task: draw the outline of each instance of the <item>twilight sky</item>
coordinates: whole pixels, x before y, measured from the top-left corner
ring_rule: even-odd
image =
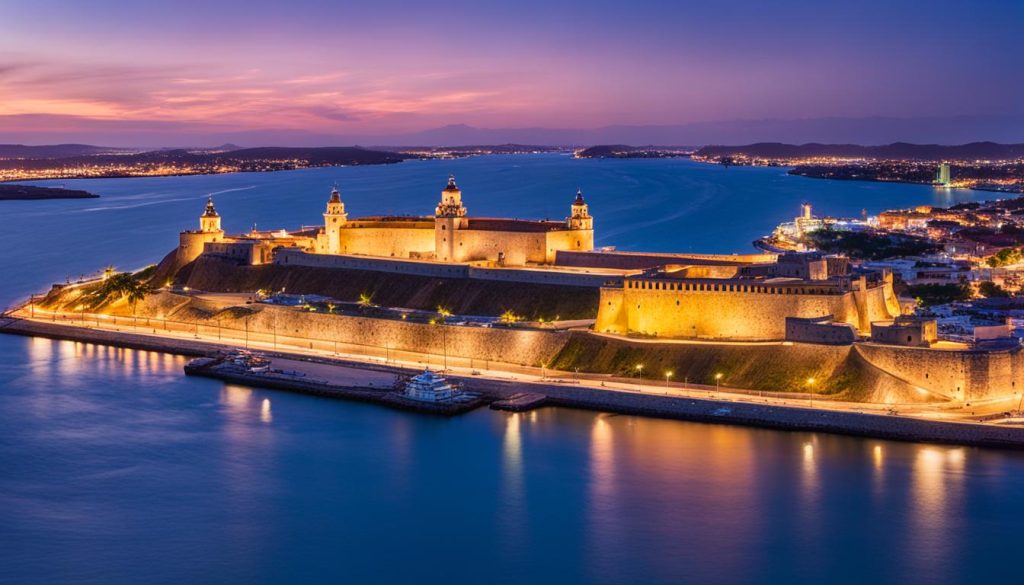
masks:
[[[403,134],[455,123],[491,128],[590,128],[611,125],[669,125],[741,120],[884,117],[941,119],[957,116],[1003,116],[1024,119],[1021,30],[1024,25],[1024,0],[843,1],[758,0],[646,2],[629,0],[571,2],[520,0],[500,2],[422,1],[229,1],[0,0],[0,142],[75,141],[124,145],[195,144],[269,131],[275,136],[371,137]]]

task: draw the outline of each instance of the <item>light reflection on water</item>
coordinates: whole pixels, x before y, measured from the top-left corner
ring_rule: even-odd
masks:
[[[1024,505],[1024,459],[1016,453],[697,424],[551,408],[520,415],[484,410],[450,420],[183,377],[184,357],[70,342],[0,336],[0,512],[1,582],[61,581],[85,573],[95,582],[137,581],[157,568],[170,579],[245,577],[258,580],[283,581],[286,567],[302,566],[305,577],[473,582],[485,573],[496,582],[555,579],[564,582],[751,582],[769,574],[783,582],[899,581],[903,583],[962,582],[967,576],[994,579],[1011,567]],[[463,561],[440,569],[433,560],[458,550]],[[397,545],[408,562],[390,564]],[[345,561],[331,561],[343,545]],[[292,545],[294,534],[314,535]]]

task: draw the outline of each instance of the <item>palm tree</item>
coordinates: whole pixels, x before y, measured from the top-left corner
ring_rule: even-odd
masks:
[[[135,317],[137,304],[139,301],[144,300],[145,296],[151,291],[150,287],[131,273],[124,272],[111,275],[107,277],[98,293],[101,301],[109,300],[110,297],[115,296],[125,299],[128,303],[132,310],[133,318]]]
[[[139,301],[144,300],[146,295],[150,292],[150,287],[146,284],[133,277],[126,284],[126,288],[122,291],[122,295],[127,301],[132,310],[133,320],[136,316],[136,308]]]

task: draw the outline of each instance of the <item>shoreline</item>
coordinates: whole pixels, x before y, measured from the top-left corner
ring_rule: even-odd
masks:
[[[478,376],[449,375],[469,390],[495,400],[526,392],[545,396],[542,405],[715,424],[728,424],[780,430],[829,433],[878,439],[1012,449],[1024,449],[1024,428],[981,423],[945,421],[900,415],[818,409],[801,406],[760,404],[754,399],[715,399],[600,388],[563,383],[516,381]],[[234,347],[238,344],[151,336],[134,333],[97,330],[18,319],[0,320],[0,333],[91,343],[189,356],[202,356],[219,349]],[[258,376],[232,376],[235,383],[356,400],[367,396],[331,393],[332,389],[304,383],[262,379]],[[339,366],[407,374],[410,368],[351,359],[317,358],[281,350],[262,352],[271,357],[302,360]]]

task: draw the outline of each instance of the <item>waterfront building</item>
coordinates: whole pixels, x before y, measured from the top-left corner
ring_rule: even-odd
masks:
[[[935,184],[943,186],[949,186],[951,182],[950,164],[943,162],[938,165],[936,173]]]

